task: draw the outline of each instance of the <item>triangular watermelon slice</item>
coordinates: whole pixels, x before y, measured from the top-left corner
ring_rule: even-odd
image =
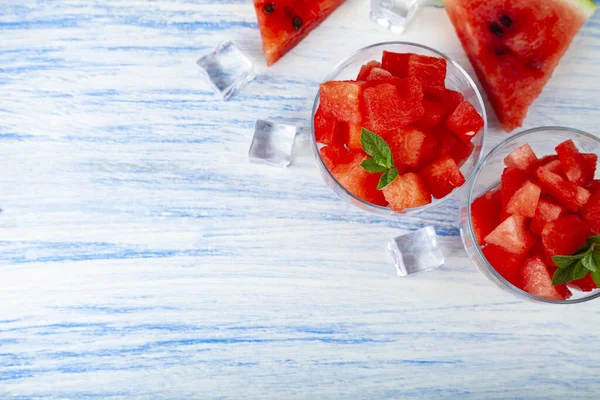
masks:
[[[273,64],[292,48],[296,45],[333,12],[339,6],[346,0],[253,0],[263,44],[263,48],[268,66]]]
[[[596,6],[592,0],[445,0],[445,7],[466,52],[477,74],[504,129],[508,132],[521,126],[529,107],[540,94],[577,32],[594,11]]]

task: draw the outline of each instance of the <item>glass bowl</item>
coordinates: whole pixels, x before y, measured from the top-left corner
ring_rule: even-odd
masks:
[[[474,82],[460,65],[442,53],[434,49],[415,43],[394,41],[396,42],[384,42],[371,45],[356,51],[336,66],[332,72],[325,78],[324,82],[332,80],[354,80],[358,74],[362,65],[373,60],[381,61],[383,50],[402,53],[412,53],[443,58],[447,61],[446,87],[462,93],[467,101],[471,103],[484,120],[484,127],[471,141],[476,146],[470,157],[460,169],[468,183],[483,153],[487,129],[487,121],[485,109],[481,96]],[[311,119],[312,139],[312,147],[324,180],[331,189],[342,199],[355,205],[364,210],[383,216],[394,216],[416,214],[435,207],[452,196],[452,193],[441,199],[433,199],[432,203],[419,207],[408,209],[401,212],[394,211],[390,208],[376,205],[357,197],[340,185],[326,167],[321,158],[319,150],[321,145],[316,142],[314,131],[314,117],[319,105],[319,96],[318,92],[314,102]]]
[[[529,144],[539,158],[549,154],[556,154],[555,147],[566,140],[572,139],[581,152],[600,154],[600,139],[583,131],[561,127],[542,127],[524,131],[509,138],[498,145],[487,155],[477,168],[470,184],[463,192],[461,208],[461,235],[465,249],[476,267],[500,288],[521,298],[537,302],[560,304],[580,303],[600,297],[600,288],[590,292],[583,292],[572,289],[573,295],[569,300],[552,300],[533,295],[518,288],[503,278],[491,265],[486,259],[476,240],[471,219],[471,205],[473,201],[489,190],[499,185],[502,172],[505,167],[503,160],[510,153],[525,144]],[[599,171],[597,171],[595,179],[599,178]]]

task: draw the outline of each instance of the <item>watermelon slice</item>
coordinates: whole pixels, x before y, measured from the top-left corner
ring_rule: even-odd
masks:
[[[268,66],[273,64],[305,37],[325,19],[339,6],[345,1],[343,0],[253,0],[263,45],[263,49]]]
[[[460,40],[477,74],[502,125],[507,132],[521,126],[529,107],[540,94],[579,29],[592,14],[595,8],[594,3],[588,0],[445,0],[445,7]]]
[[[565,284],[553,286],[552,281],[552,276],[551,272],[540,257],[534,257],[527,260],[523,267],[523,288],[529,293],[541,297],[554,300],[564,300],[571,297],[571,293]]]

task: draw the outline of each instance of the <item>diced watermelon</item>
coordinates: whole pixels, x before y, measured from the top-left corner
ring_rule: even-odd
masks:
[[[489,234],[484,239],[486,243],[497,245],[514,254],[526,254],[536,242],[526,228],[526,220],[523,216],[513,215],[506,219]]]
[[[381,68],[373,68],[370,72],[366,79],[366,81],[378,81],[393,77],[391,73]]]
[[[467,101],[463,101],[446,119],[446,127],[461,139],[466,142],[471,140],[484,126],[484,122],[482,118],[472,105],[472,104]]]
[[[465,179],[455,161],[449,156],[443,156],[425,167],[423,169],[419,174],[422,177],[428,188],[434,197],[440,199],[448,195],[456,188],[460,187],[465,183]]]
[[[586,205],[582,208],[581,213],[583,217],[589,226],[591,231],[595,235],[600,235],[600,192],[591,196],[589,200]]]
[[[542,231],[542,241],[548,257],[559,255],[572,255],[585,243],[589,235],[589,228],[585,222],[577,215],[571,214],[546,223]]]
[[[418,207],[431,203],[431,195],[421,177],[415,173],[408,173],[399,176],[382,190],[386,199],[389,203],[392,210],[401,211],[411,208]]]
[[[344,123],[340,123],[333,118],[325,115],[320,106],[315,114],[314,121],[315,138],[318,143],[329,144],[342,144],[345,140],[345,136],[344,134],[345,130]]]
[[[590,192],[583,188],[568,181],[544,167],[540,167],[537,171],[537,175],[539,179],[539,183],[543,190],[544,190],[555,198],[570,211],[576,211],[586,204],[590,196]]]
[[[566,177],[570,181],[579,186],[584,186],[593,180],[595,170],[591,170],[583,156],[579,151],[572,140],[568,140],[555,147]]]
[[[562,166],[559,160],[555,160],[549,162],[539,168],[543,168],[548,171],[561,176],[561,178],[564,174],[564,170],[563,172]]]
[[[508,167],[504,169],[501,178],[502,206],[502,210],[506,210],[507,207],[514,194],[530,179],[529,175],[523,171],[517,168],[513,167]]]
[[[437,140],[440,145],[440,155],[450,155],[455,161],[459,167],[462,167],[475,149],[475,145],[470,142],[464,142],[456,137],[456,136],[446,129],[441,127],[439,127],[432,131]]]
[[[385,138],[390,132],[394,132],[413,123],[422,117],[424,110],[422,104],[422,92],[421,90],[420,100],[418,94],[409,92],[412,89],[405,85],[406,92],[399,91],[400,84],[396,85],[388,83],[384,83],[379,85],[365,89],[363,97],[363,102],[365,118],[364,124],[366,128],[376,133]],[[408,79],[402,83],[409,85]]]
[[[448,89],[444,89],[434,94],[432,94],[441,104],[445,105],[448,114],[452,113],[464,100],[464,97],[462,93]]]
[[[343,145],[331,145],[322,147],[319,151],[323,162],[329,171],[332,171],[337,165],[349,163],[351,160],[350,154]]]
[[[507,251],[504,248],[494,245],[489,244],[482,251],[487,260],[498,273],[511,284],[522,289],[521,274],[521,270],[525,256],[511,253]]]
[[[446,107],[442,104],[426,96],[423,100],[424,114],[422,118],[414,124],[419,128],[424,129],[433,127],[439,124],[444,118],[447,113]]]
[[[585,292],[590,292],[598,288],[590,273],[583,278],[578,280],[577,280],[569,282],[567,285],[572,288]]]
[[[382,65],[383,69],[387,70],[395,76],[400,78],[404,78],[408,76],[408,60],[411,53],[396,53],[387,51],[383,51],[382,60]]]
[[[445,87],[446,69],[446,60],[438,57],[433,57],[416,54],[411,54],[408,58],[407,76],[416,77],[421,81],[424,90],[442,91]]]
[[[591,177],[591,179],[585,184],[588,184],[594,179],[598,163],[598,156],[597,154],[589,153],[583,153],[582,155],[584,159],[585,169],[585,176],[587,177]]]
[[[506,209],[506,213],[514,215],[520,215],[529,218],[533,218],[535,214],[541,194],[541,188],[537,185],[529,181],[526,181],[523,186],[516,191],[507,204]]]
[[[369,75],[372,69],[377,68],[381,68],[382,66],[383,65],[379,62],[375,61],[370,61],[362,66],[357,77],[357,81],[365,81]]]
[[[509,167],[515,167],[525,171],[533,171],[537,169],[539,161],[536,155],[528,143],[515,150],[510,153],[504,160],[505,165]]]
[[[595,194],[600,193],[600,180],[595,180],[591,182],[586,188],[591,194]]]
[[[334,11],[345,0],[254,0],[254,5],[264,49],[267,65],[271,65],[296,45]]]
[[[437,155],[438,143],[434,137],[422,131],[412,127],[408,127],[396,131],[388,135],[387,142],[391,150],[394,160],[395,166],[405,166],[410,167],[415,170],[419,170],[428,163],[432,161]]]
[[[540,199],[534,216],[532,221],[530,225],[530,229],[533,233],[537,235],[541,235],[544,227],[547,222],[555,220],[562,216],[564,209],[560,206],[552,202],[542,198]]]
[[[539,166],[541,167],[546,165],[554,161],[555,161],[559,160],[558,156],[554,154],[550,155],[547,155],[539,159]]]
[[[376,189],[379,178],[381,174],[372,174],[363,169],[360,165],[368,156],[359,152],[353,152],[350,154],[351,160],[349,163],[336,166],[331,172],[339,184],[356,196],[370,203],[386,206],[388,204],[383,199],[381,191]]]
[[[555,300],[565,300],[571,297],[571,293],[566,285],[553,285],[551,272],[540,257],[534,257],[527,260],[523,266],[523,286],[524,290],[531,294],[544,298]]]
[[[364,83],[351,81],[330,81],[320,85],[320,105],[325,115],[330,116],[340,121],[358,124],[361,122],[360,100],[363,90]]]
[[[501,196],[501,191],[497,189],[488,192],[475,200],[471,205],[471,217],[472,225],[477,242],[481,245],[484,241],[484,238],[496,228],[500,224]]]
[[[345,137],[347,137],[347,144],[350,150],[363,151],[361,142],[362,128],[361,124],[346,124],[346,130]]]

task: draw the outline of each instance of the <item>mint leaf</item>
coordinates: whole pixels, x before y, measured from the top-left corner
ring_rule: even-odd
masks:
[[[589,270],[584,266],[582,261],[580,260],[575,266],[573,270],[573,276],[571,280],[576,280],[584,278],[589,272]]]
[[[577,254],[579,255],[569,256],[553,256],[552,259],[556,265],[560,268],[567,268],[571,266],[577,262],[579,260],[584,257],[585,254]]]
[[[592,257],[596,266],[597,266],[597,269],[600,270],[600,252],[596,251],[595,251],[593,252],[592,253]]]
[[[368,172],[373,173],[385,172],[389,169],[376,163],[374,159],[372,158],[367,158],[361,163],[361,167]]]
[[[363,128],[361,134],[361,144],[364,150],[368,155],[372,156],[375,163],[386,168],[391,168],[393,165],[393,160],[391,151],[388,145],[382,137],[368,130]]]
[[[591,245],[592,244],[594,243],[600,245],[600,236],[593,236],[587,239],[587,243]]]
[[[552,284],[554,285],[558,285],[566,283],[572,280],[574,266],[569,266],[571,267],[557,269],[554,274],[552,280]]]
[[[588,270],[593,272],[597,269],[593,256],[593,252],[590,251],[583,257],[581,261],[583,266]]]
[[[600,287],[600,269],[599,267],[596,271],[591,273],[592,278],[598,287]]]
[[[390,169],[383,174],[382,175],[379,181],[377,188],[379,190],[381,190],[394,181],[399,174],[399,170],[395,167],[391,167]]]

